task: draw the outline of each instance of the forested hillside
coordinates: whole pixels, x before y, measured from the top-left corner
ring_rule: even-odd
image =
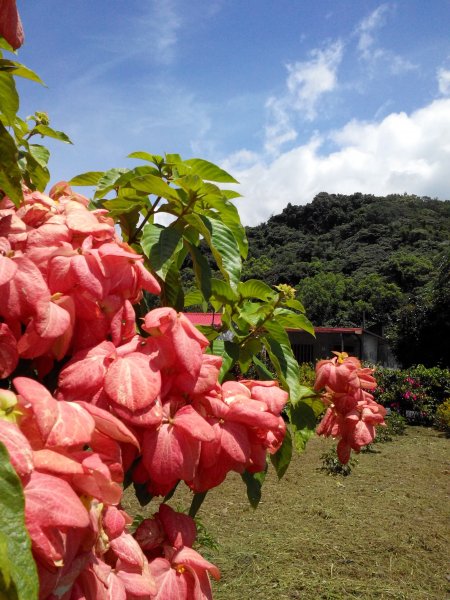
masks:
[[[379,197],[357,193],[350,196],[320,193],[310,204],[299,206],[289,204],[280,214],[272,216],[266,223],[247,229],[249,244],[249,256],[244,268],[244,278],[261,278],[270,284],[287,283],[297,288],[310,318],[315,325],[365,326],[377,332],[383,327],[404,364],[423,362],[430,364],[449,363],[448,336],[450,332],[450,286],[449,282],[450,260],[450,202],[407,195],[394,195]],[[448,337],[443,341],[444,331]]]

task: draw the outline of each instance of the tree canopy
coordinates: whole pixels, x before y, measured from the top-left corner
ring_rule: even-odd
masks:
[[[244,278],[260,278],[270,285],[285,283],[296,287],[312,322],[316,325],[345,326],[365,326],[379,333],[386,332],[400,361],[405,365],[428,361],[420,347],[427,339],[429,363],[448,364],[449,358],[437,343],[430,342],[437,337],[438,328],[448,327],[448,276],[450,237],[450,202],[404,194],[381,197],[358,193],[351,195],[330,194],[322,192],[310,203],[303,206],[289,204],[283,211],[256,227],[248,227],[249,251],[243,272]]]

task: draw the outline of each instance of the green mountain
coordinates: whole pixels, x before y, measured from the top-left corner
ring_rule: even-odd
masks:
[[[289,204],[280,214],[272,216],[267,222],[247,229],[249,256],[244,268],[244,279],[259,278],[272,285],[286,283],[296,287],[314,325],[347,326],[365,326],[379,333],[386,332],[403,364],[428,361],[416,360],[420,345],[429,340],[428,330],[440,337],[449,323],[450,287],[448,283],[450,262],[450,202],[408,195],[391,195],[384,197],[360,194],[346,195],[319,193],[310,204],[299,206]],[[435,354],[427,351],[431,361],[442,363],[449,360],[439,351]]]

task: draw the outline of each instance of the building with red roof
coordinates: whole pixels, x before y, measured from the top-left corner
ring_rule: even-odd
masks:
[[[393,367],[397,366],[386,339],[361,327],[315,327],[315,337],[300,329],[287,329],[296,360],[300,363],[313,362],[323,358],[329,358],[333,351],[346,352],[350,355],[355,356],[364,361],[385,366]],[[201,313],[184,313],[194,325],[213,326],[219,327],[221,323],[221,313]]]

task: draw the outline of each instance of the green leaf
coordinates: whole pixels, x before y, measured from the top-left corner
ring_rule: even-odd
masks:
[[[33,189],[43,191],[50,179],[50,174],[46,165],[49,158],[49,151],[44,146],[36,145],[29,145],[29,152],[25,155],[26,167],[23,176],[27,184]]]
[[[179,202],[179,197],[175,190],[168,185],[164,180],[157,176],[149,174],[141,176],[131,179],[127,184],[139,191],[145,192],[147,194],[151,194],[162,197],[168,200]]]
[[[234,190],[229,190],[221,189],[222,195],[226,197],[229,201],[230,200],[242,197],[242,195],[238,192]]]
[[[107,200],[102,203],[102,206],[110,212],[112,216],[116,216],[132,212],[138,210],[143,207],[145,201],[141,198],[133,199],[135,200],[127,199],[117,198],[112,200]]]
[[[249,473],[248,471],[244,471],[241,475],[242,479],[246,485],[247,491],[247,496],[250,503],[252,507],[256,509],[260,501],[262,496],[262,492],[261,492],[267,469],[266,465],[266,470],[258,473]]]
[[[203,492],[199,492],[194,494],[189,511],[188,515],[193,519],[196,515],[206,497],[207,491]]]
[[[76,176],[71,179],[68,183],[72,186],[96,186],[104,174],[104,171],[90,171],[92,172],[87,172]]]
[[[182,232],[175,228],[169,227],[164,227],[147,222],[142,231],[141,246],[146,256],[148,257],[153,270],[164,280],[167,273],[171,267],[176,253],[182,248]]]
[[[72,142],[68,136],[63,132],[55,130],[48,126],[40,124],[33,128],[34,131],[44,136],[56,139],[63,142],[67,143],[72,144]]]
[[[4,113],[8,125],[12,125],[15,119],[16,114],[19,108],[19,96],[17,92],[14,80],[10,75],[4,72],[0,72],[0,113]]]
[[[251,279],[239,284],[238,289],[238,293],[244,298],[256,298],[265,302],[270,302],[274,300],[277,295],[272,288],[260,280]]]
[[[105,195],[109,192],[116,187],[116,183],[123,174],[129,171],[126,169],[121,169],[113,168],[103,173],[101,177],[97,183],[97,188],[95,193],[94,198],[100,198]]]
[[[232,304],[238,301],[238,297],[235,291],[231,288],[229,284],[222,280],[211,278],[211,285],[212,295],[214,299],[223,304]]]
[[[291,308],[303,313],[305,312],[305,309],[303,305],[299,300],[295,299],[287,299],[283,301],[283,305],[289,308]]]
[[[127,157],[127,158],[131,158],[143,160],[157,165],[161,163],[163,160],[161,156],[148,153],[149,152],[142,151],[138,151],[136,152],[130,153]]]
[[[0,189],[18,206],[23,199],[22,187],[21,186],[22,174],[17,163],[18,157],[18,150],[13,139],[0,121]]]
[[[281,446],[275,454],[271,454],[270,457],[271,462],[275,469],[279,480],[283,477],[291,461],[293,448],[292,439],[289,429],[286,429],[286,433],[283,442]]]
[[[230,229],[218,219],[209,218],[203,215],[198,215],[203,225],[202,227],[198,220],[199,230],[204,237],[210,247],[211,251],[222,274],[230,281],[231,285],[235,288],[239,282],[240,278],[242,264],[239,249],[236,241]],[[194,218],[198,217],[196,214],[186,215],[186,220],[195,226]]]
[[[218,213],[207,210],[203,213],[216,219],[218,215],[221,221],[231,230],[238,244],[240,250],[241,256],[245,259],[248,253],[248,242],[245,229],[242,225],[237,208],[231,203],[227,201],[224,197],[223,191],[218,188],[219,193],[219,197],[208,195],[202,198],[202,203],[210,207],[214,208]],[[205,188],[206,188],[212,184],[205,184]]]
[[[253,327],[257,327],[262,326],[271,313],[273,309],[271,305],[266,303],[262,304],[258,302],[251,302],[247,300],[239,308],[239,317],[249,324]]]
[[[180,270],[174,262],[172,262],[165,276],[165,281],[163,282],[161,294],[161,304],[164,306],[170,306],[178,311],[182,311],[184,307],[184,294],[181,281]]]
[[[226,375],[239,358],[239,345],[231,341],[227,340],[215,339],[212,345],[213,354],[221,356],[223,360],[218,379],[220,383],[222,383]]]
[[[299,380],[300,376],[298,364],[293,355],[288,336],[284,328],[277,323],[271,321],[266,323],[265,327],[268,333],[263,339],[265,345],[278,376],[287,387],[289,391],[291,401],[296,401],[300,397],[301,391]]]
[[[192,171],[203,179],[210,181],[225,183],[239,183],[231,175],[216,165],[206,160],[195,158],[184,161],[184,163],[191,167]]]
[[[198,288],[200,289],[205,300],[208,301],[211,295],[211,269],[207,260],[196,246],[187,243],[188,248],[193,262],[193,268]]]
[[[41,78],[32,70],[17,62],[6,59],[0,59],[0,70],[7,73],[11,75],[18,76],[28,79],[41,84],[45,85]]]
[[[185,307],[189,307],[197,305],[202,305],[204,301],[203,295],[199,289],[195,289],[186,293],[185,298]]]
[[[301,401],[311,407],[317,419],[323,414],[326,409],[326,407],[322,401],[320,395],[313,390],[305,386],[301,386],[302,390]]]
[[[50,157],[50,153],[48,149],[44,146],[35,144],[30,144],[28,148],[31,155],[35,160],[41,167],[46,167],[48,163]]]
[[[287,406],[287,410],[290,423],[292,428],[295,446],[297,451],[301,452],[305,449],[307,442],[315,433],[317,422],[317,418],[311,406],[303,401],[298,401],[300,402],[291,403]]]
[[[239,364],[242,372],[245,373],[247,372],[254,360],[257,354],[261,351],[262,345],[262,340],[254,338],[249,338],[240,349],[239,358]]]
[[[279,308],[274,311],[274,319],[282,326],[287,329],[301,329],[309,333],[314,336],[315,334],[314,327],[304,314],[295,313],[287,309]]]
[[[253,357],[253,362],[257,372],[260,380],[267,381],[273,380],[274,378],[273,374],[269,371],[262,361],[256,356]]]
[[[3,49],[9,52],[15,52],[13,48],[4,38],[0,36],[0,49]]]
[[[160,178],[160,174],[157,168],[150,165],[141,165],[131,170],[125,172],[121,176],[116,183],[116,187],[123,188],[128,185],[131,180],[141,176],[145,176],[149,174]],[[144,191],[139,193],[147,195]]]
[[[188,201],[191,205],[197,200],[205,194],[205,184],[202,180],[198,175],[185,175],[176,179],[175,179],[174,183],[184,190],[187,194]]]
[[[7,599],[16,597],[20,600],[38,600],[38,580],[36,568],[31,551],[31,543],[25,527],[24,514],[25,501],[20,480],[10,463],[8,453],[4,445],[0,442],[0,503],[1,507],[0,514],[0,544],[1,548],[0,555],[0,571],[2,583],[5,589],[1,590]]]
[[[124,240],[128,242],[130,239],[134,239],[134,237],[139,220],[140,216],[139,207],[133,211],[127,212],[121,212],[119,216],[119,224],[121,229],[121,233]]]
[[[182,159],[180,155],[175,153],[167,153],[169,154],[165,154],[165,161],[167,164],[171,164],[173,165],[179,163],[183,163]]]
[[[12,580],[13,560],[8,554],[8,539],[6,535],[0,531],[0,600],[18,600],[18,591],[15,582]]]

